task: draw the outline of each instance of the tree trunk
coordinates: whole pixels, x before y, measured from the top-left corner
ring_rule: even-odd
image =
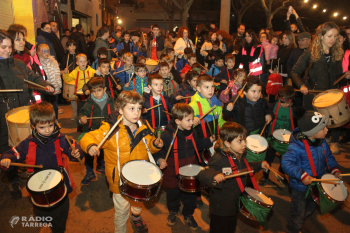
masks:
[[[186,8],[184,5],[184,8],[182,12],[181,13],[181,26],[187,26],[187,21],[189,8]]]
[[[266,13],[266,19],[267,21],[266,22],[267,28],[272,28],[272,24],[273,14],[269,13]]]
[[[237,18],[237,28],[239,24],[240,25],[242,21],[242,16],[244,15],[240,14],[242,13],[236,12]]]

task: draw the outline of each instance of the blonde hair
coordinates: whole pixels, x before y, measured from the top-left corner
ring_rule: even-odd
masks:
[[[290,43],[287,48],[289,49],[290,48],[297,48],[297,46],[295,42],[295,38],[294,34],[290,31],[286,31],[288,32],[283,33],[282,38],[284,34],[285,35],[287,35],[285,36],[289,39]],[[267,35],[266,32],[265,34]]]
[[[316,31],[316,35],[312,43],[311,48],[312,49],[311,54],[311,59],[315,62],[319,60],[324,53],[323,47],[322,36],[324,36],[329,30],[334,29],[339,30],[338,26],[335,23],[331,22],[326,22],[318,27]],[[344,52],[340,43],[339,37],[338,37],[335,42],[333,46],[329,49],[332,55],[332,61],[341,61],[343,58]]]
[[[128,58],[132,58],[133,60],[133,55],[129,52],[123,54],[123,59],[126,60]]]
[[[87,59],[87,56],[85,54],[81,53],[77,55],[76,56],[76,61],[80,60],[79,59],[79,58],[84,57]]]

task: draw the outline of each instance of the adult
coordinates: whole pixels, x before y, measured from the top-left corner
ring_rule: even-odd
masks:
[[[188,27],[180,27],[180,28],[177,35],[178,37],[178,39],[175,44],[174,48],[175,52],[175,55],[179,57],[180,59],[184,54],[185,47],[186,48],[192,48],[194,54],[195,52],[195,47],[191,39],[190,40],[190,35]]]
[[[311,49],[306,50],[293,67],[291,73],[292,80],[304,95],[303,103],[306,110],[313,110],[312,102],[315,95],[309,94],[309,90],[318,90],[323,91],[336,88],[338,87],[332,84],[336,80],[343,74],[342,63],[344,52],[338,38],[339,30],[337,25],[331,22],[327,22],[321,25],[320,25],[316,32],[316,36],[311,46]],[[331,145],[330,147],[333,154],[339,154],[339,150],[337,142],[339,141],[340,132],[339,127],[331,130]],[[302,79],[302,74],[307,67],[308,69],[308,76],[306,80]],[[341,81],[340,84],[350,78],[350,72],[347,72],[346,79]]]
[[[60,33],[58,29],[58,24],[54,21],[49,21],[51,28],[51,32],[54,33],[60,40]]]
[[[246,27],[245,29],[245,24],[239,24],[237,28],[237,36],[241,38],[242,39],[246,38],[245,37],[245,33]]]
[[[66,44],[68,40],[70,35],[70,31],[69,29],[65,29],[64,32],[64,33],[61,39],[61,43],[64,49],[65,52],[67,49],[67,48]]]
[[[147,52],[147,57],[153,59],[153,60],[157,60],[160,59],[161,54],[163,54],[167,48],[171,48],[173,47],[170,42],[166,41],[164,36],[160,35],[160,28],[158,24],[154,24],[151,28],[152,28],[152,32],[149,36],[150,39],[148,40],[147,47],[143,47],[142,50],[143,52]]]
[[[74,33],[72,29],[72,31],[71,36],[70,34],[69,39],[73,39],[76,43],[76,54],[83,53],[86,55],[88,55],[87,43],[86,42],[84,34],[84,29],[81,24],[77,24],[75,28],[76,28],[76,31]]]
[[[303,26],[302,22],[296,11],[290,6],[292,8],[287,11],[287,17],[285,21],[285,25],[286,31],[291,31],[296,35],[305,31],[304,27]],[[290,16],[293,15],[294,15],[296,19],[297,25],[295,24],[290,24]]]
[[[203,65],[204,65],[204,58],[200,53],[201,48],[205,41],[209,33],[209,31],[208,31],[203,23],[196,25],[195,37],[196,36],[195,40],[196,52],[197,62]]]
[[[228,33],[224,30],[220,30],[216,32],[217,36],[217,37],[221,42],[222,40],[223,45],[222,46],[224,55],[228,54],[233,52],[233,37]]]
[[[36,45],[37,46],[39,46],[41,44],[46,44],[49,46],[50,52],[52,56],[56,57],[56,54],[53,43],[54,39],[54,35],[51,32],[51,26],[48,22],[44,22],[41,24],[41,28],[37,30]]]
[[[216,33],[219,29],[216,27],[216,23],[215,22],[211,22],[210,25],[210,32]]]
[[[108,52],[108,57],[107,55],[108,60],[112,61],[112,51],[107,49],[110,49],[110,46],[108,40],[110,34],[108,28],[104,26],[99,29],[97,33],[97,38],[95,42],[95,47],[93,53],[94,59],[97,59],[97,52],[99,48],[104,47],[106,48]],[[114,54],[117,50],[115,47],[113,50]]]
[[[339,28],[339,36],[340,44],[341,44],[344,51],[348,50],[350,49],[350,45],[349,40],[347,36],[346,30],[343,28]]]
[[[48,22],[50,23],[51,28],[51,32],[53,35],[53,44],[55,51],[56,55],[56,59],[58,63],[60,63],[65,55],[65,52],[64,47],[63,47],[59,38],[59,31],[57,25],[57,23],[53,21]]]
[[[346,26],[344,28],[346,31],[347,36],[350,41],[350,25]]]
[[[0,103],[0,154],[11,148],[8,144],[8,130],[5,118],[5,114],[10,110],[22,106],[30,105],[29,87],[27,83],[24,82],[25,79],[46,87],[47,91],[52,92],[55,90],[46,82],[45,82],[41,76],[32,72],[29,68],[23,61],[13,58],[12,54],[13,50],[13,41],[10,34],[4,30],[0,30],[0,89],[23,89],[23,92],[18,92],[0,93],[2,100]],[[16,198],[22,197],[17,174],[17,170],[14,169],[6,175],[11,184],[10,189],[11,197]]]

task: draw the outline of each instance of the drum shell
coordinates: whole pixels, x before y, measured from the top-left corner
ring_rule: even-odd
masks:
[[[78,100],[82,101],[86,101],[88,97],[89,96],[87,96],[83,94],[81,95],[82,94],[78,94],[76,95]]]
[[[156,63],[158,63],[158,61],[151,59],[146,59],[146,63],[145,64],[148,71],[149,72],[151,72],[155,70],[155,69],[158,65],[159,64],[153,65]]]
[[[197,176],[187,176],[179,174],[179,188],[181,191],[193,193],[201,190],[201,185],[198,179],[197,180]]]
[[[260,201],[256,199],[247,192],[245,191],[241,194],[244,196],[250,201],[251,201],[257,204],[262,207],[270,209],[272,209],[273,205],[274,204],[270,205],[268,204]],[[240,209],[241,214],[242,214],[249,219],[256,221],[256,218],[247,210],[242,202],[241,203],[242,207]]]
[[[29,117],[27,122],[23,123],[18,123],[8,120],[8,117],[13,114],[19,111],[28,109],[26,110],[30,111],[28,106],[22,106],[24,107],[19,107],[11,110],[9,111],[5,114],[5,118],[7,123],[8,131],[8,140],[9,146],[13,147],[18,145],[21,141],[25,140],[28,136],[32,134],[32,131],[30,122]]]
[[[62,95],[63,97],[64,98],[68,100],[76,100],[76,95],[74,94],[75,92],[75,82],[74,80],[68,83],[64,82],[63,83],[63,91]]]

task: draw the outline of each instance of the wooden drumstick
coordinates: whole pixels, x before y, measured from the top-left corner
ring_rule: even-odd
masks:
[[[43,168],[43,165],[34,165],[19,163],[12,163],[11,161],[10,166],[25,167],[30,167],[39,168]]]
[[[4,93],[5,91],[5,93],[10,92],[23,92],[23,89],[2,89],[1,91],[0,89],[0,93]]]
[[[340,174],[340,176],[350,176],[350,173],[346,173],[348,174]]]
[[[104,117],[88,117],[85,119],[102,119],[106,117]]]
[[[284,180],[283,174],[278,171],[275,169],[269,166],[268,169],[274,173],[280,178],[283,180]]]
[[[172,116],[172,114],[168,112],[163,110],[163,112],[171,116]]]
[[[206,119],[205,122],[206,122],[211,136],[213,135],[213,134],[208,121]]]
[[[98,149],[101,149],[102,146],[109,137],[111,134],[122,120],[123,120],[123,116],[120,117],[120,118],[113,126],[109,131],[105,137],[103,139],[98,146]]]
[[[28,80],[24,79],[24,83],[25,82],[32,85],[36,86],[40,88],[42,88],[46,90],[46,87],[43,86],[35,83]]]
[[[322,182],[327,181],[325,182],[330,181],[334,181],[332,182],[337,181],[341,181],[339,182],[343,181],[339,179],[311,179],[312,182]]]
[[[165,161],[167,161],[169,154],[171,150],[173,144],[177,135],[178,129],[179,129],[177,126],[177,129],[175,133],[171,143],[167,152],[165,159]]]
[[[182,95],[181,99],[188,99],[192,97],[193,96],[183,97]]]
[[[67,59],[66,68],[68,68],[69,60],[69,54],[68,52]]]
[[[268,124],[267,122],[266,122],[260,134],[260,136],[262,136],[264,132],[266,127]]]
[[[162,91],[165,92],[169,90],[171,90],[171,88],[169,88]]]
[[[132,69],[130,68],[129,68],[116,72],[114,72],[113,75],[117,75],[116,74]]]
[[[71,143],[67,135],[65,135],[65,138],[68,142],[73,152],[75,152],[75,148]],[[76,159],[79,161],[80,165],[83,165],[83,163],[79,157]]]
[[[217,106],[215,104],[211,109],[207,111],[204,115],[199,118],[199,120],[201,120],[208,114]]]
[[[346,73],[344,74],[339,78],[335,81],[334,80],[333,86],[334,86],[345,77],[346,77]]]
[[[242,172],[237,174],[225,175],[224,174],[225,179],[228,179],[244,175],[255,172],[252,170],[250,171]],[[218,184],[217,183],[214,179],[213,184],[214,185]]]
[[[132,73],[132,75],[128,83],[126,83],[130,85],[130,83],[133,79],[134,77],[134,73]]]
[[[116,81],[113,76],[114,75],[110,75],[111,78],[114,82],[117,88],[118,85]]]
[[[237,96],[233,103],[234,106],[235,104],[240,97],[240,95],[243,91],[245,87],[247,84],[247,82],[246,82],[241,89],[241,92],[240,90],[238,94],[237,92]]]
[[[318,90],[308,90],[308,93],[320,93],[324,91]],[[295,92],[300,92],[302,91],[298,89],[294,89]]]
[[[162,105],[163,104],[158,104],[158,105],[151,107],[145,110],[148,110],[146,111],[153,109]]]

